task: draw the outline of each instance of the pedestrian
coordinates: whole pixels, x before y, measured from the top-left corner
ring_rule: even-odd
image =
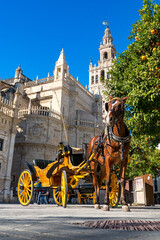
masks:
[[[49,193],[47,189],[43,189],[39,191],[38,200],[37,199],[37,204],[48,204],[48,198],[47,200]]]

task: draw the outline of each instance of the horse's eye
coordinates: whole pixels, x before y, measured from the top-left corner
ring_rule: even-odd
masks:
[[[117,101],[115,100],[113,100],[112,103],[113,104]]]

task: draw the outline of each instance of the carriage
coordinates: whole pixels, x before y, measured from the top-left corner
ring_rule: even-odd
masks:
[[[30,163],[26,162],[28,169],[24,170],[21,174],[18,181],[18,198],[21,205],[26,206],[32,202],[34,193],[39,187],[51,189],[53,190],[53,196],[56,204],[63,206],[64,208],[67,206],[67,202],[69,198],[69,193],[73,190],[78,190],[78,197],[79,203],[81,203],[80,199],[88,197],[94,201],[94,191],[92,186],[88,188],[83,188],[83,192],[81,186],[77,188],[77,186],[80,180],[81,179],[85,180],[91,176],[90,163],[97,152],[95,151],[87,158],[84,150],[77,148],[71,148],[69,145],[65,146],[61,143],[59,145],[57,159],[54,161],[50,161],[38,159],[34,160],[32,166]],[[109,193],[110,204],[113,208],[118,204],[120,193],[120,186],[118,178],[115,170],[112,171]]]

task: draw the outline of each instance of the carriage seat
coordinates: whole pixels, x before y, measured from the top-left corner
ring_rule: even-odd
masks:
[[[70,159],[71,159],[71,163],[73,166],[77,166],[81,164],[83,162],[84,158],[84,156],[83,149],[79,148],[74,148],[72,147]]]
[[[71,150],[72,148],[72,154],[83,154],[83,149],[79,148],[72,147]]]
[[[37,159],[33,160],[33,162],[34,166],[38,166],[40,169],[44,169],[48,166],[47,165],[53,162],[52,160],[48,160],[40,159]]]

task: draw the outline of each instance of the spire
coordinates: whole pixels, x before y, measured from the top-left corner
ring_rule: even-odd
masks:
[[[101,23],[106,26],[106,28],[104,32],[104,34],[101,45],[105,45],[112,44],[113,39],[111,35],[111,30],[110,32],[108,21],[107,22],[106,20]]]
[[[15,78],[20,78],[20,76],[23,72],[21,68],[21,67],[20,63],[19,65],[15,72]]]
[[[63,64],[67,65],[67,63],[65,57],[64,49],[62,47],[62,50],[59,57],[58,62],[57,60],[56,65],[63,65]]]
[[[89,68],[92,68],[93,66],[92,61],[92,57],[90,57],[90,63]]]
[[[18,67],[15,71],[14,82],[14,83],[21,82],[23,82],[24,81],[22,77],[22,74],[23,72],[21,68],[21,67],[20,63]]]
[[[18,70],[22,70],[21,67],[21,65],[19,63]]]
[[[55,80],[58,80],[66,78],[69,73],[69,68],[66,61],[64,52],[63,47],[57,62],[56,63],[55,68],[53,72],[53,74],[55,78]]]
[[[104,33],[104,35],[102,39],[102,41],[100,45],[99,52],[100,50],[100,61],[102,62],[110,60],[113,61],[114,57],[115,59],[116,51],[113,43],[113,39],[111,35],[111,32],[109,28],[108,21],[104,21],[103,24],[104,25],[106,26]]]

